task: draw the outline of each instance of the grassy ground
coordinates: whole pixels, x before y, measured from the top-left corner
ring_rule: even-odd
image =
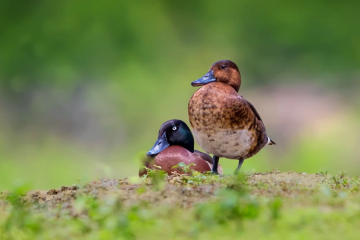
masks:
[[[84,186],[73,186],[57,189],[30,191],[25,185],[0,194],[0,239],[172,239],[358,239],[358,230],[360,226],[360,178],[347,177],[343,174],[331,176],[326,173],[312,174],[273,171],[264,173],[249,173],[245,175],[220,177],[195,173],[164,177],[161,172],[149,172],[148,177],[141,179],[102,179],[88,183]]]

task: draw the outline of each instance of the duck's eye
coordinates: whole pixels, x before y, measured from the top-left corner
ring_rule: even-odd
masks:
[[[172,129],[173,131],[177,130],[177,127],[175,126],[174,125]]]
[[[227,66],[225,65],[221,65],[220,68],[223,69],[227,68]]]

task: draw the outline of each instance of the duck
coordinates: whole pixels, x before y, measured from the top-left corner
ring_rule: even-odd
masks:
[[[192,164],[196,164],[190,166],[190,168],[201,173],[210,172],[213,166],[213,158],[202,152],[194,150],[194,139],[190,129],[189,128],[186,123],[181,120],[173,119],[163,123],[160,128],[157,139],[154,145],[147,153],[147,158],[144,162],[145,168],[140,169],[139,176],[142,176],[147,173],[146,168],[151,169],[156,169],[161,170],[170,175],[174,173],[184,173],[180,168],[172,168],[182,162],[187,165]],[[222,168],[219,164],[218,171],[222,173]]]
[[[241,83],[241,75],[237,65],[233,62],[229,60],[222,60],[214,63],[203,77],[190,83],[194,87],[201,86],[192,96],[188,104],[188,112],[189,120],[193,133],[195,139],[199,146],[209,154],[213,154],[213,161],[212,174],[219,174],[218,168],[219,158],[225,158],[238,160],[238,166],[235,171],[237,175],[245,159],[252,157],[267,145],[273,145],[277,144],[267,136],[265,126],[262,119],[254,106],[240,95],[238,93]]]

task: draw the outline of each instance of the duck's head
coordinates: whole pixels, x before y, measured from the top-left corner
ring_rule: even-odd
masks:
[[[238,68],[236,64],[233,62],[229,60],[220,60],[222,61],[215,62],[211,67],[209,71],[201,78],[191,83],[192,86],[200,86],[205,85],[212,82],[221,82],[231,86],[232,87],[238,92],[240,88],[241,82],[241,76]]]
[[[186,123],[180,120],[173,119],[163,123],[159,131],[158,138],[153,147],[148,151],[147,155],[153,157],[161,152],[168,147],[172,145],[176,145],[181,146],[191,152],[194,152],[194,139],[192,134]]]

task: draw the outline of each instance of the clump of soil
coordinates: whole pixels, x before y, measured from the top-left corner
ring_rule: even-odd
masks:
[[[36,203],[52,207],[58,206],[60,204],[67,206],[73,202],[78,197],[82,195],[90,195],[96,198],[105,198],[110,195],[118,197],[125,205],[129,205],[133,203],[145,202],[149,204],[155,203],[158,204],[168,204],[180,206],[185,208],[193,205],[193,203],[201,202],[209,198],[213,197],[216,187],[211,185],[190,186],[180,185],[176,185],[176,177],[169,177],[163,187],[159,190],[155,190],[153,186],[150,182],[146,183],[138,184],[131,183],[128,179],[108,179],[106,178],[91,182],[80,188],[75,186],[69,187],[63,187],[56,189],[51,189],[47,191],[41,190],[29,192],[23,199],[25,203]]]
[[[61,203],[69,201],[75,199],[78,192],[79,187],[75,186],[65,187],[67,186],[62,186],[61,188],[55,189],[51,189],[47,191],[45,190],[39,190],[31,191],[24,197],[23,201],[27,203],[47,203],[54,206]]]
[[[116,197],[125,205],[130,205],[134,203],[175,205],[180,207],[187,208],[192,206],[197,203],[211,200],[216,198],[216,192],[226,188],[241,188],[245,187],[250,194],[269,197],[274,197],[278,196],[289,198],[307,196],[317,191],[322,184],[327,184],[331,188],[332,186],[329,181],[329,177],[319,174],[310,174],[290,172],[280,172],[275,170],[271,172],[261,173],[253,173],[248,176],[245,182],[237,182],[237,176],[223,176],[225,177],[211,176],[203,177],[204,182],[196,182],[191,176],[178,174],[167,177],[164,183],[160,186],[154,187],[150,178],[143,180],[138,183],[133,183],[128,179],[108,179],[106,178],[91,182],[80,188],[76,186],[62,187],[57,189],[29,191],[22,201],[28,204],[35,204],[47,207],[53,208],[60,205],[64,208],[72,209],[72,204],[75,199],[84,195],[89,195],[95,198],[104,199],[109,196]],[[0,207],[5,205],[5,201],[0,201]],[[2,192],[0,196],[5,196],[9,192]],[[234,183],[240,185],[234,187]]]
[[[265,173],[255,173],[250,175],[247,181],[250,186],[252,186],[252,192],[258,195],[275,196],[290,197],[296,195],[303,195],[310,194],[317,190],[320,184],[324,182],[327,178],[326,176],[319,174],[311,174],[291,172],[280,172],[275,170],[271,172]]]

